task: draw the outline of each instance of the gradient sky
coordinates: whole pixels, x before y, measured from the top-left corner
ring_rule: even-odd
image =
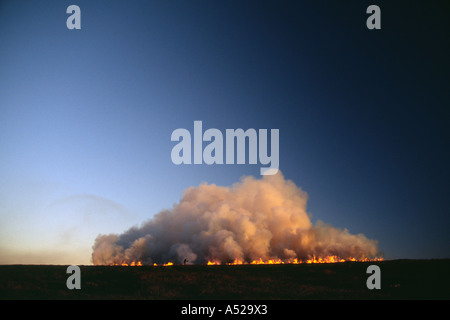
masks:
[[[179,201],[184,189],[205,182],[229,186],[245,175],[259,176],[260,165],[173,165],[170,156],[174,143],[170,139],[173,130],[184,127],[193,133],[193,120],[203,120],[203,129],[280,129],[280,171],[309,194],[308,210],[314,221],[321,220],[377,240],[386,258],[450,258],[449,206],[450,156],[449,144],[450,70],[449,4],[444,1],[428,2],[392,1],[113,1],[0,1],[0,263],[42,263],[89,264],[94,240],[98,233],[122,232]],[[382,30],[368,30],[366,9],[372,3],[381,7]],[[71,3],[81,7],[81,30],[68,30],[66,9]]]

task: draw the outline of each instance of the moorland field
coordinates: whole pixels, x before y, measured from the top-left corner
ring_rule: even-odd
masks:
[[[112,299],[195,300],[290,299],[450,299],[450,259],[437,260],[396,260],[376,262],[350,262],[326,264],[238,265],[231,266],[227,265],[214,266],[198,265],[174,265],[169,267],[139,266],[134,267],[118,266],[80,266],[81,274],[81,290],[69,290],[66,285],[66,280],[71,275],[66,273],[67,266],[59,265],[0,265],[0,300],[31,299]],[[366,285],[367,277],[367,267],[372,264],[379,265],[381,273],[381,289],[369,290]]]

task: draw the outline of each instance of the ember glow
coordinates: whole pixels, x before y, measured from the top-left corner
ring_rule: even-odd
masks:
[[[205,184],[187,189],[180,202],[171,209],[162,211],[140,226],[131,228],[122,234],[98,235],[93,247],[92,260],[95,265],[145,265],[168,266],[176,264],[197,264],[216,265],[327,263],[351,261],[373,261],[381,257],[376,240],[367,239],[363,234],[350,234],[348,230],[335,228],[320,221],[313,224],[306,209],[308,195],[279,172],[275,175],[256,179],[248,177],[230,187],[223,187]]]

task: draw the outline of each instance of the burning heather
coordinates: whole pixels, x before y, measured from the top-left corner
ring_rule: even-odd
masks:
[[[139,227],[133,227],[122,234],[98,235],[93,246],[92,261],[95,265],[127,265],[131,266],[148,265],[197,264],[270,264],[293,263],[322,263],[376,260],[379,255],[377,241],[366,238],[363,234],[352,235],[346,230],[335,228],[320,221],[313,225],[306,211],[307,194],[278,172],[275,176],[265,176],[259,180],[248,177],[230,187],[223,187],[205,184],[185,190],[181,201],[171,209],[162,211]]]

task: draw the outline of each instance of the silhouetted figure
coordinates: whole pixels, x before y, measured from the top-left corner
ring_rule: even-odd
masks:
[[[187,265],[185,264],[189,261],[186,259],[184,259],[184,263],[182,264]]]

